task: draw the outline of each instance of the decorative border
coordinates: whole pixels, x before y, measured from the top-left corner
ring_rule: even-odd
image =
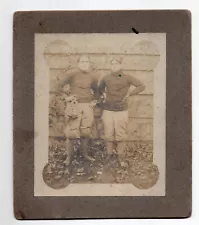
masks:
[[[189,217],[191,213],[191,114],[191,17],[190,12],[183,10],[163,10],[161,11],[64,11],[44,12],[40,11],[34,12],[17,12],[14,14],[13,41],[14,48],[13,57],[14,61],[13,65],[14,75],[13,82],[14,94],[13,98],[14,130],[14,204],[14,211],[16,219],[46,219],[81,218],[157,218]],[[167,60],[166,121],[166,196],[162,197],[34,197],[34,139],[37,135],[34,130],[34,33],[128,33],[132,31],[132,26],[141,33],[166,33],[167,39]]]

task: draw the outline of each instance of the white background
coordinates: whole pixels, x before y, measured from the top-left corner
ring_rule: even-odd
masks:
[[[197,132],[199,125],[199,120],[197,120],[197,115],[199,115],[199,101],[197,101],[199,97],[199,90],[198,86],[199,80],[199,69],[197,66],[198,61],[197,54],[199,50],[198,46],[199,38],[199,1],[197,0],[145,0],[140,1],[128,0],[108,0],[69,0],[71,1],[63,0],[1,0],[0,3],[0,82],[0,163],[0,224],[4,225],[21,224],[46,224],[50,225],[73,224],[106,224],[110,225],[114,224],[131,224],[133,223],[137,225],[146,224],[159,224],[163,225],[168,223],[175,224],[199,224],[199,207],[197,207],[199,203],[199,177],[197,173],[199,169],[199,153],[197,147],[199,147],[199,139],[197,136]],[[192,218],[180,220],[179,219],[171,220],[133,220],[101,220],[55,221],[17,221],[13,215],[13,203],[12,168],[12,15],[14,11],[21,10],[83,10],[118,9],[189,9],[192,13],[192,30],[193,76],[193,209]]]

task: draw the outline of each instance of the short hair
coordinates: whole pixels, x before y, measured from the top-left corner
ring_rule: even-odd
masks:
[[[79,56],[78,59],[77,63],[79,63],[80,59],[83,57],[89,58],[88,59],[90,63],[90,59],[89,55],[83,54]]]
[[[112,59],[111,57],[110,63],[112,64],[113,61],[115,61],[119,63],[120,64],[122,64],[123,58],[121,57],[113,57]]]
[[[115,61],[120,64],[121,64],[121,61],[116,59],[113,59],[110,61],[111,65],[113,61]]]

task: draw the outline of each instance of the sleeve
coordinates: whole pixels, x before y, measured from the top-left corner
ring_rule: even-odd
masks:
[[[105,80],[103,77],[100,81],[98,91],[99,89],[99,96],[103,95],[103,94],[105,91],[106,83],[105,85]]]
[[[72,78],[74,74],[74,73],[71,72],[70,74],[70,71],[66,70],[64,70],[62,74],[62,75],[67,77],[66,78],[64,81],[64,84],[70,84],[72,80]]]
[[[129,84],[135,86],[136,87],[140,87],[140,86],[144,87],[144,84],[139,80],[130,75],[127,75],[127,77]]]
[[[94,78],[91,84],[91,89],[93,90],[95,99],[98,99],[99,97],[98,86],[98,82],[97,78]]]
[[[77,69],[67,69],[61,72],[60,73],[61,76],[65,76],[65,79],[63,80],[63,84],[69,84],[69,86],[71,82],[74,75],[76,75],[78,73]]]
[[[128,74],[128,78],[129,84],[135,86],[136,88],[129,93],[130,96],[139,94],[139,93],[144,91],[145,89],[145,85],[139,80],[129,75]]]

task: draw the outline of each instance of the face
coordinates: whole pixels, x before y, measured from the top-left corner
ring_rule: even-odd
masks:
[[[89,71],[90,65],[89,58],[86,56],[81,56],[78,63],[78,68],[81,70],[87,72],[85,71]]]
[[[119,72],[121,69],[121,65],[118,61],[114,60],[112,61],[111,62],[111,71],[114,72]]]

